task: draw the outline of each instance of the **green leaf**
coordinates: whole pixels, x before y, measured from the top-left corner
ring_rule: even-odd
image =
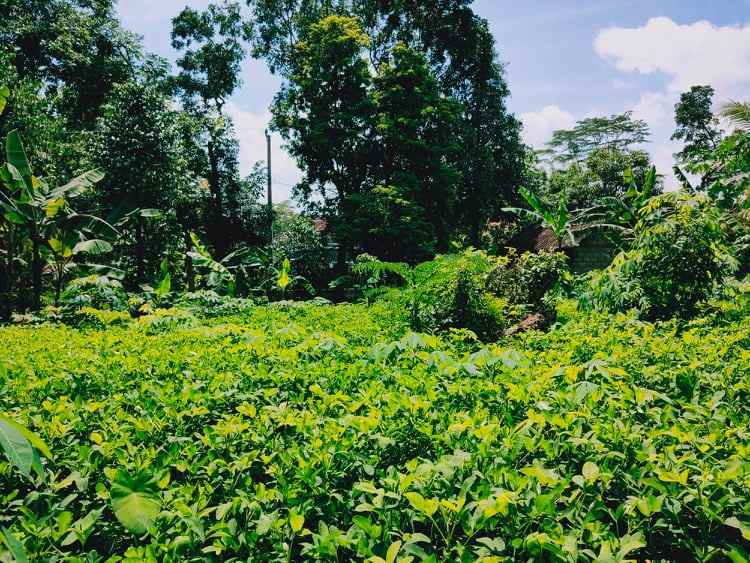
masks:
[[[262,514],[259,518],[257,522],[256,529],[256,533],[261,536],[266,535],[271,529],[277,520],[277,514],[278,513],[274,512],[269,514]]]
[[[137,534],[143,534],[153,525],[161,509],[161,501],[158,495],[158,488],[152,476],[142,472],[133,477],[119,470],[110,490],[112,507],[117,519],[130,531]]]
[[[50,460],[53,458],[53,454],[47,444],[36,434],[9,418],[0,415],[0,422],[4,421],[13,427],[27,439],[31,444],[35,448],[45,457]]]
[[[94,255],[105,254],[111,252],[113,248],[111,244],[103,240],[97,239],[91,239],[77,243],[73,248],[72,252],[74,255],[83,253]]]
[[[2,535],[3,543],[5,544],[17,563],[28,563],[29,560],[22,543],[6,528],[2,528]]]
[[[46,211],[46,217],[49,219],[53,218],[65,207],[66,201],[64,198],[57,198],[51,200],[47,202]]]
[[[400,541],[394,541],[390,546],[388,550],[387,549],[386,560],[385,558],[386,563],[394,563],[399,552],[401,548],[402,542]]]
[[[166,272],[160,281],[155,291],[156,295],[160,297],[163,297],[170,293],[172,284],[171,281],[171,272]]]
[[[104,178],[104,174],[98,170],[92,170],[86,172],[75,178],[66,184],[56,189],[51,193],[52,197],[62,197],[64,196],[73,197],[86,191]]]
[[[25,182],[27,190],[32,190],[32,173],[29,161],[26,155],[22,140],[17,130],[13,130],[8,135],[6,139],[6,157],[8,164],[13,165]]]
[[[289,285],[291,281],[290,276],[291,265],[288,258],[283,261],[282,268],[277,281],[278,287],[284,291]]]
[[[0,116],[4,111],[6,107],[7,103],[10,96],[10,89],[6,86],[2,86],[0,89]]]
[[[430,499],[426,499],[420,494],[416,492],[407,492],[404,496],[408,499],[410,503],[415,509],[429,517],[435,514],[439,505],[438,499],[434,498]]]
[[[0,420],[0,445],[11,463],[16,466],[21,473],[26,477],[30,477],[34,456],[33,449],[29,440],[6,418],[2,417]]]
[[[617,559],[619,561],[624,561],[630,553],[636,550],[647,546],[647,545],[641,532],[635,533],[637,534],[623,536],[620,541],[620,549],[618,550]]]
[[[532,192],[525,188],[526,187],[521,186],[518,190],[521,195],[532,208],[538,213],[543,216],[549,213],[549,212],[545,204]]]
[[[750,540],[750,527],[748,524],[744,523],[735,517],[730,517],[725,520],[724,523],[726,525],[739,530],[745,540]]]
[[[290,525],[294,533],[297,533],[302,530],[305,521],[304,516],[300,515],[295,511],[291,511],[289,518]]]
[[[595,463],[591,462],[586,462],[582,469],[582,474],[586,481],[590,482],[594,482],[599,478],[600,474],[600,469]]]

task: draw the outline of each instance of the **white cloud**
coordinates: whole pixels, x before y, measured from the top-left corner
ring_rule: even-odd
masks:
[[[635,28],[611,27],[600,32],[594,43],[595,50],[603,58],[613,63],[618,70],[625,72],[638,72],[644,74],[663,73],[669,77],[668,91],[679,92],[697,84],[711,84],[717,91],[726,95],[740,92],[750,81],[750,75],[747,70],[750,66],[750,23],[743,26],[717,26],[707,21],[701,21],[686,25],[680,25],[666,17],[648,19],[645,25]]]
[[[600,57],[612,63],[618,71],[647,75],[660,74],[668,79],[663,91],[645,91],[633,107],[634,117],[646,120],[652,130],[652,143],[647,147],[660,173],[664,174],[667,187],[674,188],[678,184],[672,174],[673,154],[680,150],[680,144],[670,140],[674,127],[674,107],[679,99],[679,94],[694,85],[710,84],[716,91],[715,103],[720,104],[731,98],[746,99],[750,81],[750,24],[735,26],[717,26],[707,21],[700,21],[682,26],[665,17],[650,18],[642,27],[630,28],[613,27],[601,31],[594,42],[594,48]]]
[[[524,125],[523,133],[524,141],[531,146],[535,148],[542,148],[550,139],[555,130],[570,128],[575,125],[576,121],[575,117],[570,113],[563,110],[558,105],[549,105],[536,112],[521,113],[520,118]]]
[[[243,110],[231,101],[225,107],[227,113],[233,120],[240,145],[240,167],[242,175],[247,175],[256,162],[266,160],[266,140],[264,132],[272,119],[269,111],[262,114]],[[291,187],[301,179],[301,173],[294,161],[282,147],[282,142],[278,135],[272,135],[272,156],[273,190],[274,200],[278,202],[291,198]]]
[[[639,100],[633,108],[633,113],[635,118],[645,120],[652,129],[665,126],[670,127],[674,126],[673,117],[675,104],[679,101],[679,96],[677,93],[665,92],[646,92],[641,95]]]

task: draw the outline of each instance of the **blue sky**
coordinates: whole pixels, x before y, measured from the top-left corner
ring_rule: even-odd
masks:
[[[694,84],[710,83],[717,89],[717,102],[750,98],[750,0],[475,0],[474,10],[487,19],[496,38],[500,59],[507,64],[507,77],[511,90],[510,108],[524,121],[526,141],[541,147],[554,129],[572,126],[580,118],[630,110],[650,123],[653,135],[647,147],[662,172],[669,173],[672,153],[679,149],[668,140],[674,128],[673,107],[681,91]],[[243,70],[244,84],[228,108],[235,120],[241,144],[242,170],[247,173],[254,162],[264,158],[263,130],[269,118],[268,108],[280,83],[260,61],[247,60]],[[119,11],[125,27],[143,36],[147,49],[174,60],[169,38],[170,20],[183,6],[204,7],[210,0],[120,0]],[[299,175],[294,164],[274,139],[275,199],[285,199]]]

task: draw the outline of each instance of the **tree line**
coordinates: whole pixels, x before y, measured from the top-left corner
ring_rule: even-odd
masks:
[[[220,266],[233,273],[232,290],[244,295],[291,259],[294,270],[321,291],[360,253],[413,264],[460,246],[530,248],[537,228],[507,210],[518,206],[559,208],[558,217],[585,216],[585,210],[626,198],[632,186],[652,185],[656,194],[662,186],[643,147],[649,137],[648,125],[629,113],[584,119],[569,130],[555,132],[545,151],[535,151],[521,142],[521,124],[505,105],[510,92],[497,46],[486,21],[473,12],[470,0],[253,0],[213,3],[202,11],[187,7],[172,19],[171,44],[177,54],[176,67],[145,50],[139,37],[123,28],[116,15],[115,0],[0,0],[0,102],[0,136],[7,148],[6,164],[0,176],[0,289],[4,312],[39,307],[44,299],[56,303],[67,282],[78,274],[116,280],[131,292],[160,283],[168,272],[173,287],[188,291],[211,285],[207,272]],[[268,209],[264,201],[265,164],[260,158],[246,177],[240,173],[239,142],[226,104],[241,86],[242,63],[250,57],[262,60],[283,82],[271,105],[272,124],[303,173],[293,192],[298,208]],[[725,177],[712,159],[727,159],[742,147],[731,149],[711,110],[713,89],[698,85],[684,95],[676,109],[675,139],[685,142],[674,171],[690,191],[714,189]],[[326,254],[327,242],[337,243],[336,261]],[[701,177],[699,186],[690,185],[690,174]],[[271,241],[273,219],[277,238]]]
[[[475,14],[466,0],[418,2],[267,1],[219,2],[199,11],[188,7],[173,17],[171,43],[178,55],[174,70],[166,61],[145,51],[140,39],[119,24],[114,0],[1,0],[0,5],[0,84],[8,88],[7,104],[0,120],[0,138],[17,132],[34,178],[55,187],[90,170],[102,176],[75,197],[76,213],[102,220],[73,231],[79,242],[94,236],[112,246],[103,256],[112,275],[118,272],[126,287],[135,289],[158,278],[165,256],[178,285],[194,289],[196,271],[190,255],[194,233],[219,260],[243,247],[263,248],[268,245],[271,214],[261,199],[265,164],[260,159],[248,177],[241,176],[235,127],[225,105],[240,87],[242,62],[250,56],[264,60],[285,83],[272,104],[273,126],[283,137],[304,174],[294,193],[302,212],[327,226],[322,235],[339,244],[342,263],[360,251],[414,262],[444,251],[460,236],[478,245],[483,225],[514,198],[514,187],[523,179],[526,150],[520,140],[520,124],[505,108],[509,90],[486,22]],[[0,287],[5,301],[20,309],[39,306],[41,292],[51,289],[54,254],[50,234],[12,220],[7,211],[2,218],[2,262]],[[90,272],[92,264],[76,261],[77,268]],[[4,204],[15,193],[6,182]]]

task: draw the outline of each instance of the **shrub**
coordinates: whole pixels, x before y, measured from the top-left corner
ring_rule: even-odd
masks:
[[[514,249],[510,249],[508,255],[504,257],[490,275],[488,285],[489,290],[496,295],[507,299],[510,303],[527,306],[531,311],[548,313],[552,309],[546,299],[551,290],[558,286],[567,271],[567,257],[564,253],[556,252],[544,252],[539,254],[528,252],[519,255]]]
[[[524,227],[520,220],[511,219],[492,222],[488,223],[481,234],[481,241],[482,245],[490,254],[497,255],[502,255],[511,244],[514,238],[522,232]]]
[[[281,266],[281,262],[285,257],[291,260],[295,274],[304,277],[316,289],[324,288],[330,279],[331,273],[330,263],[332,259],[331,253],[328,248],[326,239],[318,232],[319,228],[314,221],[307,217],[286,211],[275,225],[276,230],[271,254],[276,258],[276,267]]]
[[[432,261],[421,264],[415,270],[415,281],[419,304],[418,309],[418,329],[444,331],[453,328],[463,328],[471,330],[481,339],[485,341],[495,340],[514,322],[522,316],[522,311],[501,296],[495,295],[488,289],[488,278],[500,263],[501,259],[487,255],[485,252],[471,249],[460,254],[440,256]]]
[[[505,300],[499,299],[487,291],[487,277],[498,264],[499,258],[489,256],[484,252],[471,249],[458,254],[443,255],[414,267],[401,263],[382,262],[368,255],[361,255],[357,260],[352,272],[359,280],[358,289],[369,301],[377,300],[389,303],[394,318],[406,319],[414,330],[444,332],[453,329],[469,329],[484,341],[497,338],[517,314]],[[400,289],[384,289],[383,285],[388,283],[401,285]]]
[[[65,317],[66,323],[80,328],[104,329],[114,326],[122,326],[127,325],[131,320],[130,313],[122,311],[102,310],[90,307],[84,307]]]
[[[65,311],[73,311],[85,307],[106,310],[121,311],[127,309],[128,297],[120,281],[108,276],[92,275],[76,279],[71,282],[61,296],[60,305]]]
[[[595,307],[617,311],[636,308],[644,319],[661,320],[674,317],[688,318],[694,315],[698,304],[709,297],[733,269],[736,263],[726,245],[725,236],[718,219],[718,213],[703,197],[690,197],[683,194],[668,194],[651,199],[636,229],[636,238],[631,250],[618,256],[608,270],[593,276],[591,295],[587,302]]]

